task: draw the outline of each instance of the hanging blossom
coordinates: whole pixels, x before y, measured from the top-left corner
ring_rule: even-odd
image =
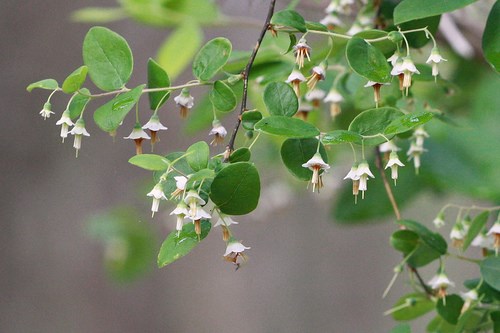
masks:
[[[295,115],[296,117],[305,121],[307,121],[308,117],[310,112],[313,111],[313,105],[306,100],[302,99],[298,101],[300,102],[299,103],[297,111]]]
[[[336,88],[332,87],[327,95],[324,99],[323,101],[326,103],[330,103],[330,114],[332,118],[334,118],[341,113],[341,108],[340,103],[345,100],[344,99],[342,95],[340,94]]]
[[[450,238],[452,241],[452,245],[457,248],[461,248],[464,242],[465,237],[466,235],[466,231],[465,231],[461,222],[458,222],[454,224],[450,233]]]
[[[191,109],[194,105],[194,97],[190,95],[190,90],[187,88],[183,88],[180,94],[174,98],[175,103],[180,107],[180,114],[182,118],[186,118],[189,109]]]
[[[393,68],[394,74],[391,70],[392,75],[396,74],[403,75],[402,90],[406,89],[406,95],[408,95],[408,90],[411,85],[412,81],[412,75],[415,74],[420,74],[420,73],[413,62],[410,56],[406,56],[401,64],[397,63],[395,67]]]
[[[71,135],[74,135],[74,142],[73,146],[76,150],[76,157],[78,157],[79,150],[81,149],[82,136],[90,136],[85,127],[85,123],[83,119],[84,118],[79,118],[76,123],[75,125],[70,132]]]
[[[431,53],[426,62],[428,64],[432,64],[432,74],[436,79],[439,74],[438,66],[439,62],[448,61],[442,57],[437,47],[433,47],[431,51]]]
[[[325,80],[326,74],[326,67],[327,69],[326,63],[322,62],[321,62],[319,66],[317,66],[313,67],[311,75],[308,79],[307,84],[308,88],[312,91],[316,86],[316,84],[320,81]]]
[[[176,189],[172,192],[171,196],[174,198],[179,196],[179,195],[185,191],[187,180],[188,182],[188,178],[184,176],[175,176],[174,178],[176,182]]]
[[[390,62],[393,67],[396,66],[397,63],[400,58],[402,62],[403,57],[403,53],[400,52],[398,48],[393,55],[387,59],[387,62]]]
[[[310,169],[313,173],[311,180],[311,183],[313,187],[313,191],[314,193],[317,187],[319,194],[319,189],[323,187],[322,174],[319,173],[324,170],[328,170],[330,167],[322,158],[320,152],[316,152],[310,160],[303,164],[302,163],[302,167]]]
[[[494,237],[491,235],[487,235],[487,231],[483,231],[476,236],[471,243],[471,246],[478,247],[485,249],[493,249],[494,243]]]
[[[420,156],[424,153],[422,152],[426,151],[423,147],[419,146],[412,142],[409,149],[407,153],[408,159],[408,160],[412,160],[412,158],[414,162],[414,166],[417,174],[419,173],[419,169],[421,165],[421,163]]]
[[[309,102],[311,102],[313,107],[317,107],[316,108],[320,106],[320,102],[325,98],[326,94],[326,92],[318,88],[316,88],[311,90],[305,95],[305,99]]]
[[[327,27],[327,29],[332,30],[333,30],[338,27],[342,27],[345,25],[339,17],[334,13],[328,13],[324,18],[320,20],[320,23]]]
[[[50,102],[46,102],[43,107],[43,109],[39,112],[40,114],[44,119],[45,120],[48,118],[50,118],[50,115],[55,113],[52,110],[52,106]]]
[[[369,179],[369,177],[374,178],[376,177],[373,174],[370,170],[369,165],[366,160],[363,160],[359,165],[357,171],[357,173],[359,177],[359,189],[362,193],[362,199],[364,199],[364,193],[367,189],[367,182]]]
[[[440,269],[438,272],[428,283],[433,290],[436,291],[438,298],[443,298],[446,296],[446,292],[447,288],[451,286],[453,287],[455,284],[448,278],[443,269]]]
[[[162,185],[158,182],[154,187],[146,196],[153,197],[152,208],[151,207],[152,214],[152,218],[156,212],[158,212],[160,201],[161,200],[167,200],[167,199],[163,191]]]
[[[140,123],[136,123],[130,135],[126,137],[123,138],[125,139],[129,139],[134,140],[136,152],[136,156],[142,154],[142,141],[145,139],[150,139],[149,135],[143,130],[141,125]]]
[[[189,207],[190,208],[189,215],[193,217],[197,216],[197,212],[201,207],[199,206],[202,206],[206,204],[205,200],[203,200],[195,190],[190,190],[184,199],[184,201]]]
[[[231,217],[225,214],[221,213],[219,213],[219,218],[217,222],[214,226],[214,227],[221,226],[223,234],[223,239],[224,241],[228,241],[230,237],[230,232],[228,227],[233,224],[238,224],[238,222],[234,221]]]
[[[247,260],[246,254],[242,253],[246,250],[251,249],[251,247],[247,247],[243,245],[240,241],[237,241],[233,238],[231,238],[228,243],[224,254],[224,258],[228,261],[232,262],[237,265],[240,265],[237,261],[240,256],[244,262],[245,261]]]
[[[430,137],[429,136],[429,135],[425,130],[423,126],[419,126],[414,132],[412,136],[415,138],[415,142],[417,146],[423,147],[425,139]]]
[[[379,106],[381,99],[380,91],[382,86],[384,85],[388,85],[388,83],[381,83],[372,81],[368,81],[364,86],[365,87],[373,87],[374,93],[374,101],[377,107]]]
[[[149,130],[151,135],[151,144],[153,147],[155,143],[159,141],[159,139],[157,136],[158,131],[163,130],[167,130],[168,128],[162,124],[161,123],[159,119],[159,117],[155,112],[151,117],[149,121],[143,126],[142,125],[142,129],[147,130]]]
[[[226,135],[227,135],[227,131],[225,128],[218,119],[214,119],[212,123],[213,128],[212,129],[209,133],[209,135],[214,135],[214,137],[212,141],[211,140],[211,145],[215,146],[223,142]]]
[[[310,58],[311,48],[307,43],[305,38],[301,38],[297,44],[293,46],[295,57],[295,61],[299,69],[303,67],[304,67],[304,62],[306,57],[310,62]]]
[[[201,231],[201,220],[204,219],[210,219],[211,215],[202,208],[201,207],[197,209],[195,214],[191,214],[191,211],[190,214],[186,216],[188,217],[186,218],[191,219],[194,224],[195,233],[197,234],[200,239]]]
[[[500,248],[500,216],[499,214],[499,218],[489,230],[487,233],[487,236],[492,236],[494,237],[494,241],[493,246],[497,255]]]
[[[299,99],[300,97],[300,85],[301,83],[306,81],[305,77],[298,69],[294,68],[291,73],[288,77],[286,81],[286,82],[291,84],[293,89]]]
[[[462,298],[464,301],[464,303],[461,310],[461,314],[462,314],[468,310],[472,304],[474,302],[478,300],[478,293],[476,289],[472,289],[465,293],[461,292],[460,294]]]
[[[181,201],[177,205],[175,209],[169,214],[172,215],[176,215],[176,229],[179,233],[182,230],[186,216],[190,214],[189,213],[188,207],[185,203]]]
[[[399,159],[397,154],[396,151],[392,151],[388,162],[385,168],[385,169],[390,168],[391,168],[391,177],[394,181],[395,186],[398,178],[398,167],[403,167],[404,165]]]
[[[443,212],[439,212],[435,219],[433,221],[434,226],[439,229],[445,225],[444,214]]]
[[[394,140],[389,140],[379,145],[379,151],[384,154],[387,153],[392,152],[396,152],[402,150],[392,141]]]
[[[63,113],[61,117],[56,123],[56,125],[61,125],[61,130],[60,135],[62,139],[63,143],[66,137],[67,138],[69,130],[69,126],[74,126],[74,124],[71,119],[70,116],[70,112],[67,108]]]
[[[351,179],[353,184],[352,188],[352,192],[355,198],[355,203],[357,203],[357,197],[359,193],[360,176],[358,173],[358,164],[354,163],[347,175],[344,177],[344,181],[346,179]]]

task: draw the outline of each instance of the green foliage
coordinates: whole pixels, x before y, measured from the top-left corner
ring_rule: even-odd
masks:
[[[319,130],[315,126],[302,120],[296,118],[292,118],[285,116],[272,116],[264,118],[255,124],[255,130],[263,132],[269,134],[273,135],[277,135],[285,137],[300,138],[304,138],[317,136],[319,134]]]
[[[84,109],[88,102],[90,102],[91,98],[87,96],[91,93],[90,92],[87,88],[83,88],[79,90],[82,94],[75,95],[69,104],[68,108],[70,112],[70,118],[73,120],[77,119],[80,115]]]
[[[489,217],[489,213],[488,211],[484,211],[476,216],[472,221],[463,242],[462,249],[462,251],[466,251],[469,246],[477,235],[481,232],[485,226],[487,222]]]
[[[247,130],[254,130],[255,125],[262,119],[262,114],[258,111],[247,111],[242,114],[242,127]]]
[[[286,27],[293,28],[301,32],[306,32],[307,30],[306,23],[304,19],[300,14],[295,11],[291,10],[281,10],[283,11],[275,12],[271,20],[272,24]]]
[[[63,92],[69,94],[73,93],[80,89],[83,84],[85,80],[87,75],[88,69],[86,66],[81,66],[73,72],[67,77],[63,83],[62,88]]]
[[[438,15],[458,9],[474,3],[477,0],[461,0],[445,1],[423,0],[404,0],[394,9],[394,24],[398,25],[402,23],[414,20]]]
[[[204,141],[199,141],[188,148],[186,152],[186,159],[188,163],[192,170],[197,171],[204,169],[208,166],[209,156],[210,153],[208,144]]]
[[[319,143],[317,139],[313,138],[307,138],[301,139],[291,138],[284,141],[281,147],[281,157],[285,166],[289,172],[300,180],[309,181],[312,176],[312,171],[302,166],[305,163],[316,153],[319,145],[319,151],[325,163],[328,163],[328,157],[323,145]]]
[[[298,100],[296,94],[290,86],[284,82],[270,82],[264,90],[263,95],[264,102],[268,111],[270,115],[279,116],[285,116],[292,117],[297,112],[298,106]]]
[[[349,65],[353,71],[371,81],[381,83],[385,83],[391,81],[390,67],[386,60],[386,59],[382,52],[367,42],[362,38],[354,36],[347,44],[346,57]]]
[[[457,324],[459,319],[464,302],[459,295],[451,294],[453,295],[448,295],[443,298],[439,299],[437,303],[436,309],[439,315],[449,323],[455,325]]]
[[[170,162],[164,157],[159,155],[151,154],[142,154],[131,157],[128,162],[143,169],[153,171],[159,171],[166,170]]]
[[[52,79],[46,79],[44,80],[38,81],[31,84],[25,89],[29,92],[30,92],[34,89],[39,89],[52,90],[58,89],[58,84],[56,80]]]
[[[210,79],[225,65],[231,54],[232,46],[230,40],[220,37],[211,40],[202,47],[195,57],[193,63],[193,75],[201,81],[206,81]]]
[[[425,294],[417,293],[412,293],[406,295],[402,297],[395,303],[393,309],[399,309],[391,313],[394,320],[399,321],[405,321],[412,320],[419,317],[424,315],[429,312],[433,310],[435,306],[433,302]]]
[[[414,128],[424,124],[429,121],[434,117],[433,113],[425,111],[418,111],[400,117],[395,119],[386,126],[383,133],[386,135],[394,135],[406,132]]]
[[[500,26],[498,23],[500,20],[500,2],[496,1],[496,2],[490,12],[483,35],[482,40],[482,46],[485,57],[490,64],[494,67],[497,72],[500,72]]]
[[[229,162],[232,163],[243,162],[247,162],[250,160],[251,156],[251,151],[247,148],[243,147],[243,148],[236,149],[230,156],[229,158]]]
[[[170,87],[170,79],[167,73],[157,62],[150,58],[148,61],[148,88],[153,88]],[[170,95],[170,91],[158,91],[154,92],[149,92],[149,102],[151,110],[156,110],[167,101]]]
[[[215,81],[212,90],[210,91],[209,96],[211,102],[215,109],[222,112],[229,112],[235,109],[237,104],[236,97],[233,91],[227,84],[222,81]]]
[[[362,144],[363,138],[361,135],[355,132],[344,130],[335,130],[326,133],[322,138],[322,143],[326,145],[338,144],[347,143],[351,143]]]
[[[363,136],[375,136],[379,134],[384,133],[386,128],[392,124],[394,120],[398,119],[404,115],[401,111],[395,108],[387,107],[367,110],[355,117],[349,126],[348,130],[359,134]],[[366,145],[377,145],[386,142],[386,138],[390,139],[393,137],[388,134],[385,139],[383,136],[379,136],[367,139],[362,142]]]
[[[500,292],[500,257],[493,257],[493,256],[485,259],[481,262],[480,267],[481,275],[485,282],[490,286],[496,290]]]

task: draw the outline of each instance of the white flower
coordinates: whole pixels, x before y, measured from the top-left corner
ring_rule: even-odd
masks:
[[[226,257],[233,254],[238,255],[242,253],[246,250],[251,249],[251,247],[247,247],[245,246],[240,242],[233,240],[228,243],[224,256]]]
[[[394,151],[392,151],[388,162],[385,168],[386,169],[390,167],[391,169],[391,177],[394,181],[395,185],[398,178],[398,166],[403,167],[404,165],[399,159],[397,153]]]
[[[357,203],[357,196],[359,192],[359,183],[360,177],[358,173],[358,167],[357,163],[354,163],[347,175],[342,179],[351,179],[353,183],[353,190],[352,192],[355,197],[355,203]]]
[[[363,31],[363,27],[361,25],[358,21],[355,21],[348,31],[346,33],[347,35],[352,36],[353,36],[362,31]]]
[[[298,65],[299,69],[303,67],[304,67],[304,62],[306,57],[310,62],[310,57],[311,47],[309,46],[304,38],[301,38],[297,44],[293,47],[296,59],[295,60],[296,64]]]
[[[500,235],[500,220],[497,220],[494,224],[489,230],[487,233],[488,236],[493,235]]]
[[[298,98],[299,96],[300,98],[300,83],[306,81],[305,77],[298,69],[294,68],[291,73],[288,77],[286,81],[286,82],[291,84]]]
[[[471,246],[484,248],[488,249],[492,249],[494,244],[494,239],[490,234],[489,236],[484,233],[479,233],[474,239],[471,243]]]
[[[460,292],[460,294],[462,298],[464,301],[464,303],[461,310],[461,313],[463,313],[469,309],[471,304],[476,301],[478,300],[478,293],[476,289],[472,289],[465,293],[464,292]]]
[[[466,235],[466,232],[465,232],[461,222],[457,222],[452,228],[452,229],[450,233],[450,238],[452,241],[454,247],[460,248],[463,244],[464,239]]]
[[[403,62],[403,58],[400,57],[399,59],[398,57],[391,71],[391,75],[393,76],[397,76],[401,74],[403,74],[403,67],[402,69]]]
[[[124,138],[124,139],[141,140],[146,139],[150,139],[149,135],[143,130],[140,124],[136,124],[133,129],[129,136],[125,137]]]
[[[195,190],[190,190],[184,199],[184,201],[190,208],[190,215],[192,216],[196,216],[199,206],[202,206],[206,204],[205,200],[202,199]]]
[[[78,119],[75,125],[69,133],[73,135],[74,135],[74,144],[73,146],[76,150],[76,157],[78,157],[78,153],[81,148],[81,144],[82,136],[90,136],[90,135],[85,128],[85,123],[82,117],[81,119]]]
[[[320,20],[320,23],[326,26],[331,29],[332,28],[336,27],[340,27],[344,26],[344,24],[336,14],[330,13],[331,14],[327,14],[324,18]]]
[[[436,228],[440,228],[444,226],[445,225],[444,214],[441,212],[440,212],[433,221],[433,223]]]
[[[446,289],[450,286],[454,286],[455,284],[450,280],[448,278],[445,273],[441,271],[432,278],[428,283],[433,290],[436,290],[439,298],[442,298],[446,296]]]
[[[228,215],[226,215],[221,213],[219,218],[217,222],[214,226],[214,227],[221,226],[229,226],[233,224],[237,224],[239,223],[235,221]]]
[[[55,112],[51,111],[52,107],[50,102],[46,102],[44,105],[43,109],[39,112],[40,114],[44,119],[45,120],[51,117],[49,116]]]
[[[406,93],[408,93],[408,89],[411,85],[411,78],[413,74],[420,74],[420,73],[417,69],[412,60],[411,57],[408,56],[403,59],[403,62],[400,68],[401,73],[404,75],[403,79],[403,83],[402,87],[406,89]]]
[[[174,98],[175,103],[180,107],[180,113],[182,118],[185,118],[187,115],[188,109],[191,109],[194,105],[194,98],[190,93],[189,89],[185,88],[183,88],[180,94]]]
[[[153,114],[148,122],[143,126],[142,125],[142,129],[147,129],[153,132],[153,131],[156,132],[162,130],[167,130],[168,128],[162,124],[161,123],[157,114]]]
[[[362,197],[364,200],[364,193],[367,189],[367,182],[369,178],[367,177],[375,178],[371,171],[370,171],[368,163],[366,161],[362,161],[359,165],[357,171],[357,175],[358,173],[360,183],[359,184],[359,190],[362,191]]]
[[[310,90],[314,90],[315,87],[318,82],[325,79],[326,75],[326,64],[323,62],[318,66],[313,67],[311,75],[308,80],[307,85],[309,89]]]
[[[333,88],[331,88],[329,92],[325,98],[324,97],[324,102],[337,103],[341,102],[344,100],[343,96],[339,93],[337,89]]]
[[[407,156],[409,156],[408,160],[414,159],[414,166],[416,170],[417,175],[418,174],[420,166],[421,166],[420,156],[422,155],[424,151],[426,151],[423,147],[419,146],[412,142],[409,149],[407,153]]]
[[[381,100],[380,94],[381,86],[384,85],[388,85],[388,83],[381,83],[373,81],[369,81],[363,86],[366,87],[373,87],[374,91],[374,100],[376,104],[376,106],[377,108]]]
[[[62,137],[62,141],[63,143],[65,139],[68,135],[69,130],[69,126],[74,126],[74,124],[71,119],[69,110],[68,109],[63,112],[63,113],[61,117],[56,123],[56,125],[61,125],[61,131],[60,136]]]
[[[182,176],[175,176],[174,178],[176,182],[176,188],[182,191],[184,191],[186,186],[186,184],[188,180],[186,177]]]
[[[340,7],[339,0],[332,0],[328,6],[326,7],[325,12],[325,13],[329,14],[330,13],[335,12],[340,9]]]
[[[415,138],[415,142],[417,146],[422,147],[423,147],[424,142],[425,138],[429,138],[429,135],[425,130],[423,126],[419,126],[414,132],[412,136]]]
[[[305,97],[307,101],[311,102],[317,100],[321,100],[326,97],[326,92],[320,89],[316,88],[316,89],[311,90],[307,93]]]
[[[209,135],[214,135],[214,138],[211,143],[212,145],[216,145],[221,143],[225,140],[224,139],[227,134],[227,130],[222,125],[220,121],[216,119],[214,119],[212,124],[213,126],[212,130],[209,133]]]
[[[323,187],[322,176],[319,172],[323,170],[327,170],[331,167],[326,163],[325,163],[321,156],[322,155],[318,152],[314,154],[312,158],[301,166],[309,169],[314,172],[313,173],[312,177],[311,182],[313,186],[313,193],[317,187],[318,188],[318,192],[321,187]]]
[[[392,140],[388,141],[387,141],[379,145],[379,151],[382,153],[392,152],[396,152],[401,150],[400,148],[396,146]]]
[[[176,225],[176,229],[177,231],[181,231],[183,227],[184,221],[184,220],[189,213],[188,208],[185,203],[181,201],[182,202],[179,202],[175,209],[169,214],[172,215],[176,215],[177,219]]]
[[[153,218],[155,212],[159,212],[158,211],[160,200],[167,200],[167,199],[163,191],[162,187],[160,183],[157,183],[154,187],[147,195],[148,196],[153,197],[153,201],[151,210],[152,212],[152,216]]]
[[[390,62],[393,67],[395,66],[398,60],[398,59],[402,58],[402,55],[400,51],[398,50],[396,50],[394,54],[386,60],[388,61],[386,62]]]
[[[427,64],[432,63],[432,75],[436,77],[437,77],[439,73],[438,68],[438,64],[443,61],[448,61],[442,57],[437,47],[434,47],[431,51],[431,53],[429,57],[426,62]]]
[[[191,213],[185,216],[193,221],[197,221],[203,219],[210,219],[211,217],[211,215],[202,208],[198,208],[194,214]]]

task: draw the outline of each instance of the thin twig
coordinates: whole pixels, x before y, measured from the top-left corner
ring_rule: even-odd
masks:
[[[425,290],[426,294],[431,296],[433,293],[432,289],[424,282],[417,269],[413,267],[408,264],[409,269],[414,273],[418,280],[420,284],[423,288]]]
[[[260,33],[259,37],[248,62],[243,73],[243,94],[241,103],[241,107],[234,130],[233,131],[226,149],[227,152],[230,153],[234,150],[234,143],[241,123],[241,119],[242,115],[246,110],[247,97],[248,93],[248,86],[249,74],[252,67],[258,51],[260,47],[262,41],[269,27],[270,22],[273,15],[276,0],[271,0],[270,3],[268,13],[264,24]],[[226,154],[226,158],[227,160],[230,154]]]
[[[381,154],[379,149],[377,145],[376,152],[376,166],[382,178],[383,182],[388,198],[390,201],[395,215],[397,220],[401,220],[401,216],[400,211],[394,196],[390,185],[383,168]]]

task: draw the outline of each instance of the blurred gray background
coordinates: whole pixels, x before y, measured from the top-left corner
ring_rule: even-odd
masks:
[[[148,173],[129,165],[126,160],[133,154],[133,144],[120,139],[115,143],[89,120],[86,124],[92,136],[84,139],[79,158],[75,160],[71,137],[65,145],[60,143],[59,128],[55,126],[58,113],[45,122],[38,114],[48,94],[39,90],[28,94],[25,89],[28,84],[51,76],[60,82],[81,63],[81,43],[90,25],[69,22],[71,11],[87,6],[114,6],[114,1],[69,1],[1,0],[0,5],[0,60],[2,113],[0,151],[2,155],[1,171],[0,298],[0,332],[368,332],[388,332],[394,325],[392,319],[382,315],[407,288],[399,281],[387,299],[382,300],[381,295],[393,274],[392,269],[401,259],[388,245],[388,237],[395,226],[388,221],[359,227],[344,227],[333,224],[329,216],[331,190],[339,186],[334,179],[347,170],[335,166],[325,180],[329,187],[320,199],[302,188],[289,194],[288,200],[244,218],[236,230],[238,238],[251,247],[249,263],[237,271],[222,259],[224,245],[217,230],[187,257],[163,269],[157,269],[152,262],[150,273],[130,284],[118,284],[108,278],[102,264],[103,250],[101,244],[89,236],[87,225],[89,216],[117,205],[129,204],[137,208],[144,223],[150,223],[161,240],[166,236],[166,217],[161,215],[151,221],[149,217],[150,200],[144,196],[151,183]],[[145,82],[146,63],[170,31],[141,26],[129,19],[108,25],[127,39],[134,53],[135,63],[134,84]],[[162,135],[158,151],[172,151],[186,146],[185,140],[194,143],[194,138],[184,138],[176,129],[181,125],[176,111],[162,114],[162,121],[171,129]],[[260,18],[265,15],[267,1],[232,1],[221,1],[223,12]],[[237,49],[252,49],[258,30],[245,28],[236,36],[225,31],[212,29],[205,35],[206,40],[219,34],[230,37]],[[437,210],[420,211],[420,220],[431,221]],[[67,102],[63,97],[56,97],[53,104],[59,113]],[[290,176],[282,174],[271,183],[290,180]],[[118,134],[118,138],[129,134],[125,127]],[[417,215],[417,211],[404,211],[405,216]],[[274,199],[269,195],[262,199],[267,202]],[[427,280],[434,273],[424,272]],[[285,6],[279,1],[278,10]]]

